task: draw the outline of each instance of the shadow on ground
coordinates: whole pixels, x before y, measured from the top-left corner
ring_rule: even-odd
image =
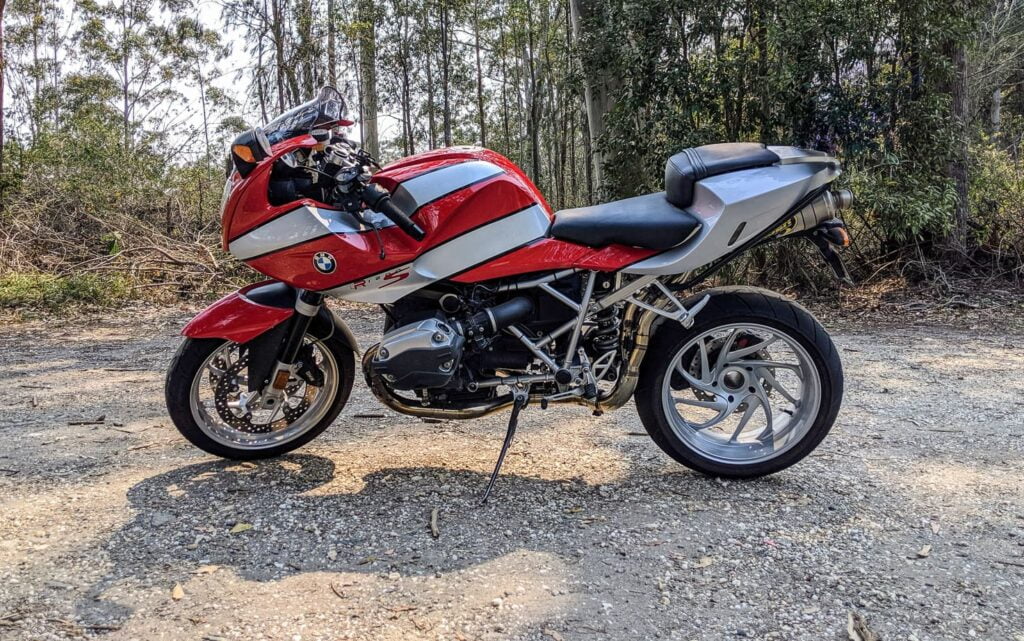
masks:
[[[592,550],[609,547],[608,527],[621,527],[642,533],[649,529],[647,548],[616,553],[622,562],[664,553],[666,547],[679,556],[697,559],[707,542],[676,535],[681,531],[712,533],[719,525],[708,520],[708,499],[726,501],[729,510],[739,509],[741,521],[784,510],[806,489],[784,475],[728,486],[687,471],[658,472],[648,467],[636,470],[619,482],[594,487],[581,480],[546,480],[504,473],[487,505],[479,504],[488,476],[477,472],[437,467],[405,467],[376,470],[362,478],[363,488],[353,492],[332,492],[336,463],[322,456],[302,454],[253,463],[218,461],[190,465],[151,477],[133,486],[127,495],[135,517],[112,535],[103,547],[115,569],[89,591],[79,613],[84,620],[126,619],[132,611],[102,597],[111,585],[166,585],[169,579],[185,582],[200,566],[217,565],[248,581],[266,582],[305,572],[397,573],[401,576],[435,576],[464,570],[522,550],[547,553],[572,565],[596,563],[608,553],[593,555]],[[666,519],[674,520],[671,536],[652,524]],[[434,538],[430,525],[432,510],[437,509],[438,538]],[[834,510],[836,524],[846,519],[849,506]],[[735,488],[745,486],[752,491],[738,496]],[[700,505],[686,498],[699,494]]]

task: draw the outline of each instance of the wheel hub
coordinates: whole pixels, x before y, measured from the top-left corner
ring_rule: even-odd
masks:
[[[737,365],[726,369],[718,376],[717,381],[724,393],[741,391],[749,387],[749,377],[751,368],[741,367]],[[719,338],[711,341],[708,345],[708,358],[710,363],[715,363],[719,355],[724,342],[724,338]],[[700,355],[695,352],[688,369],[689,373],[693,376],[698,377],[702,375],[702,368]],[[734,341],[734,347],[741,348],[760,341],[757,337],[751,334],[743,334]],[[716,395],[694,388],[690,389],[697,399],[705,401],[715,401]],[[770,355],[767,349],[763,349],[747,357],[748,360],[770,360]],[[770,395],[772,391],[772,385],[767,381],[761,381],[766,393]],[[680,377],[679,381],[681,385],[672,387],[679,390],[689,386]],[[744,402],[736,408],[737,412],[746,411],[748,405]]]
[[[724,371],[720,377],[720,385],[726,390],[731,391],[735,391],[744,387],[746,383],[746,373],[737,368],[729,368]]]
[[[240,385],[248,366],[249,356],[246,351],[233,363],[229,364],[223,357],[216,358],[211,364],[219,373],[211,376],[210,380],[214,395],[215,408],[219,416],[228,426],[243,432],[253,434],[265,434],[285,428],[305,413],[316,394],[316,388],[306,383],[303,395],[295,396],[303,386],[303,381],[292,378],[285,390],[286,396],[279,409],[280,418],[275,418],[279,411],[270,411],[269,417],[261,421],[254,416],[252,408],[258,406],[259,392],[242,392]]]

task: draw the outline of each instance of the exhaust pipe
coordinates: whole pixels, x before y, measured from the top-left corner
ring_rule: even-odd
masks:
[[[847,209],[852,206],[853,196],[851,190],[824,191],[820,196],[804,207],[782,225],[780,236],[787,236],[803,231],[813,229],[825,221],[835,218],[839,211]]]

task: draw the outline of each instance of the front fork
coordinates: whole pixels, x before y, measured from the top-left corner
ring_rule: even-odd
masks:
[[[318,314],[323,303],[324,297],[323,293],[300,290],[295,303],[295,313],[290,320],[289,328],[280,349],[277,361],[271,373],[268,384],[260,397],[260,408],[273,410],[277,408],[284,399],[289,381],[294,373],[304,338],[314,318]]]

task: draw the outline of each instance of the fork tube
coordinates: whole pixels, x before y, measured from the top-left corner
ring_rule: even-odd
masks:
[[[591,271],[588,278],[584,293],[579,305],[579,310],[567,350],[565,356],[565,362],[564,367],[569,367],[574,356],[584,321],[587,315],[594,288],[597,272]]]
[[[291,365],[295,363],[304,338],[313,318],[317,315],[324,298],[322,293],[302,290],[295,303],[296,314],[292,317],[291,327],[279,355],[279,363],[285,365]]]

